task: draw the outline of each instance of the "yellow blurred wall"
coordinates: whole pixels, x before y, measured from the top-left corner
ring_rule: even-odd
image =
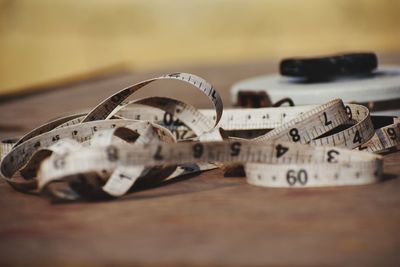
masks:
[[[224,63],[266,59],[298,55],[311,55],[341,51],[371,50],[381,53],[400,52],[400,0],[188,0],[184,1],[148,0],[0,0],[0,92],[11,92],[30,85],[39,84],[118,64],[125,64],[136,69],[143,69],[170,65]]]

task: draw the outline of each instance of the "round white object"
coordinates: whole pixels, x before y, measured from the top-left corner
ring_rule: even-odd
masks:
[[[251,92],[263,91],[267,93],[272,103],[279,101],[283,98],[290,97],[296,105],[320,104],[340,97],[345,102],[357,102],[359,103],[384,101],[396,99],[400,99],[400,66],[383,66],[368,76],[338,78],[325,82],[318,82],[310,83],[298,78],[283,77],[279,74],[275,74],[255,77],[241,81],[233,85],[231,89],[231,99],[234,104],[237,99],[238,92],[253,91]],[[373,114],[385,115],[400,116],[400,104],[394,109],[376,112]]]

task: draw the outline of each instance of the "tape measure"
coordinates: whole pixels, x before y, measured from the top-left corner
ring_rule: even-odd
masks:
[[[387,151],[396,147],[400,142],[400,124],[396,117],[385,118],[385,126],[375,130],[368,108],[354,104],[345,104],[339,99],[332,100],[322,105],[250,109],[223,109],[223,103],[216,89],[205,80],[195,75],[186,73],[173,73],[141,82],[128,87],[107,98],[87,114],[76,114],[54,120],[31,131],[16,142],[8,141],[1,145],[1,177],[19,191],[40,193],[53,199],[70,201],[108,196],[117,197],[124,195],[137,183],[153,183],[191,173],[239,164],[244,167],[247,180],[252,185],[272,187],[309,187],[355,185],[367,184],[379,181],[382,174],[382,157],[374,152]],[[154,97],[127,101],[127,97],[154,81],[175,80],[187,83],[207,96],[214,106],[214,110],[200,110],[178,100],[164,97]],[[235,132],[248,132],[252,138],[238,137]]]

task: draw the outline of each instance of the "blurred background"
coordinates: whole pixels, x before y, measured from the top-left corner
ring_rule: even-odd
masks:
[[[400,52],[400,1],[396,0],[195,0],[188,1],[168,0],[13,0],[0,0],[0,94],[15,92],[26,88],[88,75],[123,69],[142,70],[158,68],[166,66],[178,66],[180,71],[186,65],[235,64],[241,62],[258,62],[266,60],[278,60],[283,57],[296,56],[307,56],[350,51],[375,51],[380,55]]]

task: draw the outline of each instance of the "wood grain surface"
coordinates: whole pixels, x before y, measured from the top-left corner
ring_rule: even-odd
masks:
[[[400,152],[385,155],[384,182],[363,186],[310,189],[278,189],[262,188],[248,185],[243,177],[225,177],[220,169],[192,176],[184,177],[157,187],[131,193],[120,199],[112,201],[70,204],[52,204],[42,197],[16,192],[4,182],[0,182],[0,266],[33,266],[194,266],[400,266]],[[9,137],[21,134],[54,117],[92,107],[105,97],[126,85],[167,72],[175,72],[177,69],[165,69],[152,72],[125,74],[63,86],[31,95],[0,102],[0,137]],[[229,86],[241,79],[274,71],[277,62],[269,62],[226,66],[184,67],[179,69],[197,74],[209,81],[221,92],[224,103],[229,106]],[[179,96],[200,107],[208,107],[206,97],[197,96],[195,91],[172,82],[168,83],[157,83],[142,94]]]

